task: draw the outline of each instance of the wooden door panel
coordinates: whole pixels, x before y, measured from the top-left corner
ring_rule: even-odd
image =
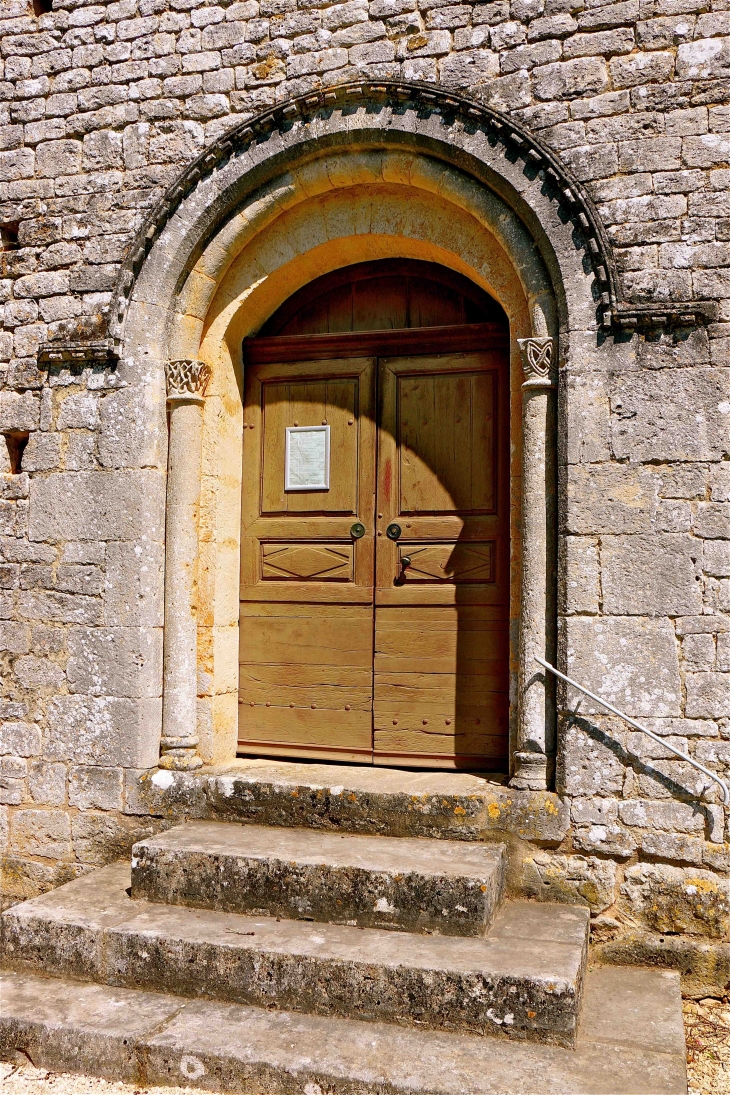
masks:
[[[285,707],[294,702],[295,708],[311,708],[312,701],[325,709],[344,710],[348,705],[351,709],[370,712],[372,707],[372,666],[361,667],[299,663],[296,668],[296,677],[292,673],[290,667],[264,663],[245,663],[240,665],[239,680],[239,690],[242,703],[270,703],[273,688]]]
[[[245,633],[240,635],[240,659],[242,664],[264,662],[268,664],[291,665],[311,664],[332,666],[339,665],[369,667],[372,663],[372,634],[367,633],[373,614],[364,608],[357,617],[343,618],[335,605],[330,614],[307,615],[291,613],[289,605],[281,604],[277,615],[257,615],[249,611],[245,617]],[[333,626],[337,629],[337,639],[333,645]]]
[[[372,746],[372,703],[375,441],[374,406],[375,364],[372,358],[253,366],[247,374],[244,410],[244,476],[242,522],[239,712],[239,749],[275,755],[370,759]],[[287,491],[285,479],[286,427],[323,425],[330,426],[330,489]],[[364,524],[367,534],[356,540],[349,531],[356,520]]]
[[[471,674],[460,671],[458,692],[454,685],[454,674],[446,672],[428,672],[424,670],[394,671],[379,669],[377,678],[378,700],[383,709],[390,710],[402,703],[409,710],[422,703],[433,706],[446,715],[452,715],[458,710],[477,708],[491,701],[490,697],[501,690],[502,682],[501,660],[493,659],[471,666],[483,672]]]
[[[505,759],[508,727],[509,507],[508,476],[508,375],[506,354],[491,353],[388,359],[380,362],[380,411],[374,674],[374,762],[452,767],[494,767]],[[393,538],[387,530],[398,526]]]
[[[396,393],[400,488],[400,510],[401,514],[490,512],[494,509],[496,464],[493,451],[493,424],[496,378],[489,372],[398,376]],[[443,428],[450,422],[452,429]]]
[[[474,769],[485,771],[503,771],[508,738],[506,734],[488,735],[481,726],[472,734],[426,734],[417,729],[380,727],[376,718],[374,733],[374,763],[380,764],[412,767]]]
[[[283,748],[295,756],[298,748],[316,747],[320,750],[330,748],[334,751],[342,749],[370,754],[372,747],[372,729],[370,712],[353,711],[343,714],[317,709],[291,709],[283,707],[253,708],[249,717],[244,704],[242,714],[244,739],[248,747],[255,744],[277,746],[277,752]]]
[[[263,386],[263,450],[262,514],[284,513],[340,513],[353,514],[357,508],[357,482],[358,432],[355,420],[357,411],[358,382],[354,377],[336,380],[315,380],[297,383],[278,380],[265,382]],[[328,491],[288,492],[284,491],[284,448],[282,441],[287,426],[330,424],[330,449],[331,481]]]
[[[383,607],[379,612],[379,626],[390,631],[402,630],[407,632],[412,631],[426,620],[429,631],[463,632],[497,630],[502,629],[508,616],[503,606],[481,606],[463,605],[439,608],[427,613],[424,608],[406,605],[396,607]]]
[[[468,640],[460,635],[442,632],[436,633],[430,632],[427,624],[411,632],[387,631],[378,626],[376,630],[375,651],[375,675],[382,673],[408,673],[419,672],[452,675],[461,679],[462,675],[480,675],[492,670],[490,663],[500,667],[504,661],[505,643],[505,625],[497,633],[468,632]],[[453,638],[453,642],[443,640]]]

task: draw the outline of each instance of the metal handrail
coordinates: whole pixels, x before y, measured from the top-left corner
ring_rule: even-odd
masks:
[[[730,806],[730,788],[720,777],[685,753],[670,744],[664,739],[636,722],[615,707],[558,670],[548,662],[539,656],[535,655],[535,661],[553,674],[590,698],[612,713],[618,716],[635,729],[642,732],[686,762],[693,766],[719,785],[722,791],[725,806]]]

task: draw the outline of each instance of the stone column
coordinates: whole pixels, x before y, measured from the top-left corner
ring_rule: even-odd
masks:
[[[202,761],[197,752],[197,609],[198,513],[201,477],[203,404],[205,390],[210,377],[210,367],[202,361],[181,360],[169,362],[166,369],[169,416],[169,437],[166,525],[163,687],[163,735],[161,739],[160,768],[189,770],[201,767]]]
[[[548,583],[554,549],[550,534],[553,528],[552,511],[554,504],[554,462],[548,441],[552,393],[556,386],[553,376],[554,343],[551,337],[534,337],[518,340],[524,370],[522,424],[522,551],[521,608],[519,642],[519,697],[517,747],[511,786],[523,789],[547,789],[553,774],[555,752],[551,719],[548,714],[546,692],[552,693],[552,682],[546,682],[544,673],[534,660],[535,653],[548,658],[548,613],[552,598]]]

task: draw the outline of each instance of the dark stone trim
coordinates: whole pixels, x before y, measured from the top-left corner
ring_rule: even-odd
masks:
[[[42,344],[38,352],[38,361],[40,365],[51,366],[64,363],[115,363],[118,355],[118,349],[112,339],[108,338],[103,340],[86,343],[68,343],[54,342]]]

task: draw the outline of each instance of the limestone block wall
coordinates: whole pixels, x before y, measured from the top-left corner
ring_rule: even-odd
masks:
[[[3,660],[0,743],[0,844],[7,901],[27,896],[118,855],[159,820],[138,803],[137,774],[155,765],[160,728],[165,454],[148,424],[165,420],[160,372],[129,386],[108,363],[38,365],[39,346],[103,338],[114,277],[147,211],[196,156],[234,124],[292,95],[354,79],[427,81],[472,95],[519,120],[557,152],[593,200],[613,245],[627,301],[668,309],[673,302],[709,301],[716,310],[708,325],[597,335],[562,371],[559,414],[560,644],[568,671],[710,767],[730,774],[730,4],[725,0],[520,0],[454,4],[437,0],[247,0],[238,4],[188,0],[52,1],[5,0],[0,7],[0,430],[9,440],[0,447],[0,646]],[[730,833],[715,789],[665,750],[584,705],[569,713],[561,696],[557,785],[570,817],[558,839],[535,839],[523,862],[526,892],[589,902],[610,936],[618,924],[720,939],[728,936]],[[685,909],[671,920],[656,911],[657,894],[662,907]]]

